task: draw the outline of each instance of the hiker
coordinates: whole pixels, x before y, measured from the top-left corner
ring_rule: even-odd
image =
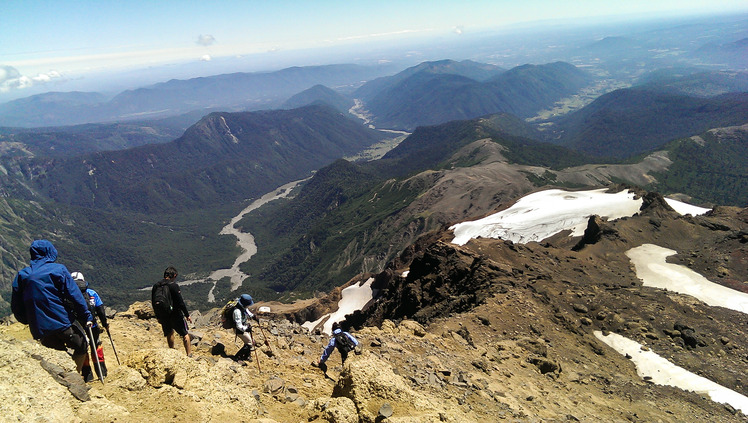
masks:
[[[243,347],[234,355],[234,360],[246,360],[251,361],[251,352],[255,346],[252,331],[250,324],[250,320],[254,320],[259,323],[258,317],[248,309],[255,303],[249,294],[242,294],[237,301],[232,310],[232,320],[235,333],[244,343]]]
[[[191,343],[186,320],[192,323],[190,316],[178,285],[175,281],[178,273],[175,268],[171,266],[165,269],[163,279],[152,286],[152,305],[157,318],[162,327],[163,333],[167,340],[169,348],[175,348],[175,331],[182,337],[185,350],[187,356],[191,356]]]
[[[335,322],[332,326],[332,336],[328,344],[324,350],[320,359],[316,362],[312,363],[315,367],[318,367],[325,372],[327,371],[327,367],[325,363],[335,348],[337,348],[341,355],[343,365],[350,351],[355,351],[356,355],[360,354],[359,341],[348,332],[342,330],[339,323]]]
[[[89,284],[85,279],[81,272],[73,272],[71,275],[86,300],[89,310],[93,317],[93,323],[91,328],[91,332],[96,348],[96,352],[101,370],[101,374],[99,375],[102,379],[107,376],[107,370],[104,357],[102,343],[100,339],[101,330],[97,321],[97,316],[102,328],[108,329],[108,324],[103,303],[97,292],[89,288]],[[94,379],[88,354],[83,362],[82,375],[86,383]]]
[[[88,347],[85,332],[80,322],[88,327],[92,325],[93,317],[88,308],[84,298],[66,267],[56,262],[58,252],[49,240],[34,240],[30,247],[31,264],[17,273],[12,284],[11,309],[16,319],[23,324],[27,324],[34,339],[38,339],[44,346],[63,351],[72,350],[72,358],[76,365],[76,370],[81,373]]]

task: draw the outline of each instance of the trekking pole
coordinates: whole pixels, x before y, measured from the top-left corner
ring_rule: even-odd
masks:
[[[121,365],[120,361],[118,357],[116,349],[108,327],[106,329],[105,327],[108,337],[109,337],[112,348],[118,363],[118,365]]]
[[[254,349],[256,360],[257,365],[258,369],[258,373],[261,373],[259,361],[259,357],[257,351],[257,350],[251,329],[251,327],[249,331],[251,341],[252,343],[252,349]]]
[[[272,349],[270,345],[267,337],[264,331],[258,320],[258,326],[263,336],[265,345],[270,349],[270,350],[272,354]]]
[[[90,340],[91,346],[91,355],[93,356],[96,366],[97,374],[103,386],[104,384],[103,375],[98,357],[95,340],[93,336],[92,330],[90,326],[86,325],[88,336]]]

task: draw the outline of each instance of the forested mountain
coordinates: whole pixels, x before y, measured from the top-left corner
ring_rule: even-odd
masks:
[[[662,147],[668,153],[668,158],[673,161],[666,172],[658,172],[654,174],[656,181],[651,187],[662,192],[686,192],[697,202],[701,202],[748,207],[748,125],[712,129],[702,134],[674,141]]]
[[[171,142],[118,151],[96,153],[62,160],[33,159],[28,161],[6,162],[6,167],[19,178],[32,174],[39,175],[23,182],[55,201],[89,207],[143,211],[183,210],[213,202],[245,199],[269,191],[284,182],[304,177],[310,172],[340,157],[358,151],[383,137],[326,106],[309,106],[301,109],[258,112],[228,113],[212,113],[188,129],[182,137]]]
[[[62,127],[26,128],[0,128],[0,149],[2,157],[70,157],[98,151],[122,150],[143,145],[163,143],[173,140],[180,136],[186,128],[179,127],[175,122],[162,120],[147,122],[129,122],[106,124],[90,124]]]
[[[123,91],[109,100],[96,93],[64,93],[46,94],[0,104],[0,126],[22,127],[55,126],[112,121],[152,119],[178,115],[194,111],[203,111],[202,115],[218,110],[227,111],[259,110],[276,107],[290,96],[318,84],[329,86],[356,85],[366,80],[381,76],[389,71],[386,66],[365,66],[343,64],[335,65],[293,67],[271,72],[245,73],[241,72],[181,80],[176,79],[146,87]]]
[[[577,91],[591,82],[591,76],[567,63],[559,62],[545,65],[523,65],[499,74],[481,82],[459,74],[430,72],[426,71],[410,72],[399,76],[394,83],[380,87],[380,91],[365,102],[366,109],[373,115],[373,123],[378,127],[382,127],[411,130],[418,126],[436,124],[454,120],[469,119],[494,113],[507,112],[523,118],[530,117],[543,108],[550,107],[556,101]],[[362,89],[372,90],[365,85]]]
[[[669,93],[700,97],[710,97],[722,94],[731,93],[748,92],[748,72],[720,71],[707,72],[693,68],[691,69],[676,69],[662,70],[648,75],[640,80],[640,85],[649,90],[657,90]]]
[[[20,127],[53,126],[75,124],[97,121],[95,119],[87,119],[81,120],[81,115],[98,116],[97,107],[109,99],[101,93],[87,92],[49,92],[15,100],[0,104],[0,126],[16,126]]]
[[[406,69],[394,75],[380,77],[367,82],[354,92],[354,97],[359,98],[366,102],[371,100],[376,96],[385,91],[390,91],[405,80],[417,74],[440,75],[457,75],[477,81],[484,81],[505,71],[505,69],[492,65],[466,60],[462,61],[446,60],[424,62],[412,67]]]
[[[653,150],[674,139],[694,135],[712,128],[743,124],[748,121],[748,93],[734,93],[708,98],[700,98],[641,88],[619,90],[603,95],[582,109],[559,119],[553,130],[554,137],[551,141],[594,156],[624,158]]]
[[[312,104],[326,104],[345,114],[354,104],[353,99],[345,96],[323,85],[315,85],[315,86],[296,94],[284,102],[281,108],[288,109],[298,108]]]

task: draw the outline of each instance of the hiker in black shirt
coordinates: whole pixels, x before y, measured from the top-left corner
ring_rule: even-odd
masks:
[[[154,284],[152,291],[152,303],[158,320],[162,327],[164,336],[166,337],[169,348],[175,348],[175,331],[182,337],[185,350],[187,355],[191,357],[191,344],[186,320],[192,323],[188,310],[181,294],[181,290],[175,280],[178,274],[174,267],[168,267],[164,272],[164,279]],[[160,299],[158,300],[161,295],[161,289],[164,285],[169,288],[165,290],[166,304],[162,308]]]

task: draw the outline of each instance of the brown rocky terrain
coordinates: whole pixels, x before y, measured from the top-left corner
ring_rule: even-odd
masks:
[[[378,275],[362,275],[348,284],[373,276],[381,294],[364,312],[357,312],[346,322],[364,346],[362,355],[352,355],[343,367],[337,352],[332,355],[327,374],[311,366],[328,340],[325,336],[309,332],[298,323],[316,318],[336,307],[340,288],[316,302],[294,306],[270,304],[275,313],[263,315],[255,337],[261,345],[250,362],[234,362],[228,356],[239,350],[231,332],[220,328],[216,313],[193,313],[194,356],[168,349],[148,304],[139,302],[109,320],[121,364],[117,364],[108,339],[104,339],[109,375],[104,382],[84,383],[72,372],[73,362],[65,353],[47,349],[30,339],[27,327],[15,322],[0,326],[1,411],[3,421],[123,421],[390,422],[550,421],[731,422],[748,420],[741,412],[699,394],[642,380],[631,361],[593,337],[593,330],[616,332],[632,339],[682,367],[746,395],[748,317],[743,313],[707,305],[691,297],[643,286],[624,251],[649,242],[679,251],[672,261],[688,265],[712,280],[745,291],[748,274],[747,210],[719,208],[702,217],[681,216],[669,209],[658,195],[647,195],[644,209],[634,217],[608,222],[594,216],[584,237],[571,238],[562,233],[541,243],[515,244],[499,240],[476,239],[461,247],[450,243],[451,231],[436,232],[422,238]]]

